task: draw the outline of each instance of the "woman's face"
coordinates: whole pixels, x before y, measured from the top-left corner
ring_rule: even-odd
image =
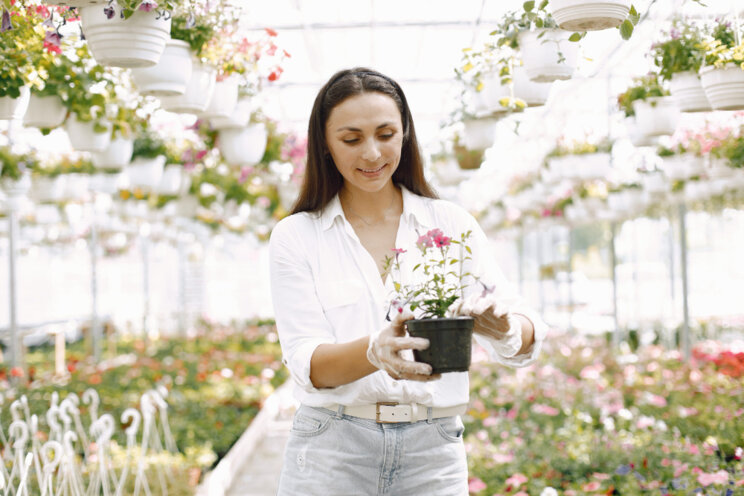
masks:
[[[399,164],[403,137],[403,131],[401,115],[395,102],[391,97],[379,92],[367,92],[348,98],[333,108],[326,123],[326,140],[329,151],[338,170],[344,179],[344,187],[354,191],[373,192],[380,191],[391,179]]]

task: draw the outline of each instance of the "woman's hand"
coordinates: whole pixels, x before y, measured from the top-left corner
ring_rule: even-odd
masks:
[[[388,326],[370,336],[367,351],[367,358],[372,365],[387,372],[395,380],[401,379],[423,381],[427,381],[440,378],[440,374],[432,375],[432,367],[427,364],[404,359],[400,353],[404,350],[423,350],[429,348],[429,341],[424,338],[410,337],[406,336],[404,325],[406,321],[412,319],[413,315],[409,313],[398,313]]]
[[[501,355],[508,357],[516,355],[522,347],[522,324],[517,314],[512,313],[490,293],[474,295],[455,305],[454,312],[458,315],[474,317],[474,333],[480,334],[493,339]]]

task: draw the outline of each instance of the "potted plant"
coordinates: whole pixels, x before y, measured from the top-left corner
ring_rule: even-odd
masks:
[[[688,112],[709,111],[711,107],[703,90],[698,72],[703,62],[704,56],[704,48],[701,30],[692,24],[675,20],[670,31],[665,33],[665,39],[652,45],[655,65],[659,68],[659,75],[662,80],[669,82],[670,92],[681,111]]]
[[[131,68],[153,66],[158,62],[170,37],[171,13],[176,4],[176,0],[112,0],[106,4],[80,7],[80,20],[84,34],[94,58],[102,65]]]
[[[2,25],[0,32],[2,39],[0,46],[0,99],[0,120],[12,120],[21,119],[25,113],[28,104],[29,96],[28,82],[34,70],[33,60],[36,56],[37,44],[33,43],[39,36],[35,29],[43,21],[40,17],[29,11],[19,3],[10,5],[7,1],[2,10]]]
[[[438,229],[432,229],[417,240],[418,257],[411,253],[407,255],[407,249],[395,248],[393,256],[387,256],[385,260],[386,275],[390,275],[395,291],[389,312],[401,312],[406,308],[414,312],[416,318],[405,323],[410,336],[427,338],[431,345],[425,350],[414,350],[414,358],[418,361],[430,364],[434,374],[469,370],[471,358],[472,337],[474,321],[471,317],[454,316],[450,309],[455,302],[464,298],[464,289],[478,280],[466,270],[465,265],[469,259],[471,250],[465,243],[472,232],[461,233],[459,240],[446,236]],[[404,286],[400,279],[402,263],[414,273],[422,271],[421,281]],[[460,255],[451,253],[456,248]]]
[[[111,110],[110,115],[111,131],[109,144],[103,151],[91,153],[91,158],[96,168],[112,173],[120,171],[130,163],[133,153],[134,137],[145,130],[147,116],[139,116],[142,101],[136,97],[133,101],[127,102],[117,96],[117,101],[109,106]]]
[[[40,164],[32,171],[32,183],[31,196],[37,203],[51,203],[60,201],[64,199],[66,176],[63,172],[62,167],[56,162],[52,164]]]
[[[29,189],[31,185],[30,173],[37,165],[37,161],[31,154],[19,154],[13,153],[9,146],[0,147],[0,188],[4,191],[7,196],[12,198],[24,195]]]
[[[635,26],[641,17],[629,0],[549,0],[549,5],[552,15],[561,29],[572,31],[593,31],[614,28],[618,28],[623,39],[629,39],[632,35]]]
[[[667,178],[672,181],[686,180],[694,177],[698,177],[705,172],[704,162],[698,147],[693,144],[690,146],[679,143],[671,147],[660,146],[657,150],[657,154],[662,160],[662,170]]]
[[[65,156],[60,160],[59,165],[63,174],[65,174],[65,187],[64,198],[70,200],[80,200],[85,198],[88,194],[90,190],[91,177],[95,172],[95,168],[90,160],[82,156]]]
[[[190,184],[190,180],[182,160],[185,154],[177,149],[177,144],[173,142],[166,144],[166,163],[159,183],[156,189],[158,196],[171,196],[175,197],[186,192]]]
[[[130,184],[133,189],[139,188],[148,191],[152,191],[159,185],[163,172],[166,159],[166,155],[168,151],[164,141],[155,133],[146,131],[135,138],[134,142],[131,162],[126,169],[130,180]]]
[[[663,87],[656,73],[651,73],[645,76],[634,78],[633,83],[627,90],[619,95],[617,99],[620,109],[624,112],[626,117],[633,117],[639,133],[645,136],[655,136],[673,134],[678,121],[678,109],[674,101],[669,95],[669,91]]]
[[[205,46],[219,31],[222,25],[227,22],[226,13],[233,11],[222,5],[217,9],[207,10],[206,4],[196,5],[182,5],[174,11],[171,22],[170,38],[167,42],[162,56],[156,65],[148,68],[136,68],[132,70],[132,75],[140,93],[144,95],[163,96],[175,96],[184,94],[191,79],[194,59],[200,59]]]
[[[717,25],[712,34],[712,39],[705,43],[705,66],[700,71],[701,82],[706,95],[713,109],[720,110],[739,110],[744,109],[744,38],[737,43],[737,37],[731,25],[730,20]]]
[[[612,144],[607,138],[596,143],[591,141],[575,142],[567,144],[560,140],[554,148],[546,155],[545,162],[547,167],[556,178],[561,179],[589,180],[607,177],[611,170],[610,164]]]
[[[268,144],[272,136],[277,134],[275,125],[256,115],[248,125],[242,128],[233,128],[221,129],[218,134],[217,145],[222,156],[228,164],[236,166],[255,165],[260,163],[266,152]]]

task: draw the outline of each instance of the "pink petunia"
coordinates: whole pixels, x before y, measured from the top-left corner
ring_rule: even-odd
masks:
[[[561,411],[553,407],[548,405],[540,404],[534,404],[532,407],[532,411],[536,413],[543,414],[550,416],[554,416],[558,415]]]
[[[725,470],[719,470],[718,472],[712,473],[704,473],[699,474],[697,479],[700,484],[704,487],[708,486],[712,484],[724,484],[728,483],[729,479],[729,473]]]
[[[407,250],[400,248],[393,248],[392,251],[396,254],[401,254],[406,253]]]
[[[469,479],[468,487],[469,493],[477,493],[487,488],[487,486],[480,478],[474,477]]]
[[[582,486],[582,490],[587,491],[594,491],[598,490],[601,486],[601,483],[597,481],[592,481],[585,484]]]
[[[149,12],[158,7],[158,3],[152,0],[145,0],[139,5],[138,10]]]
[[[506,479],[505,483],[508,485],[513,486],[517,488],[529,480],[525,475],[520,473],[517,473]]]
[[[428,235],[423,235],[419,237],[416,244],[421,248],[426,248],[431,247],[433,246],[433,242],[429,235],[427,234]]]

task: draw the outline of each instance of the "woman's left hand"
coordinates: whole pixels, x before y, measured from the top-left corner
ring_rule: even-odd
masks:
[[[474,321],[474,332],[488,337],[496,341],[501,352],[505,356],[515,356],[522,347],[522,325],[516,314],[512,313],[491,294],[480,295],[476,294],[455,304],[454,314],[473,317]]]

